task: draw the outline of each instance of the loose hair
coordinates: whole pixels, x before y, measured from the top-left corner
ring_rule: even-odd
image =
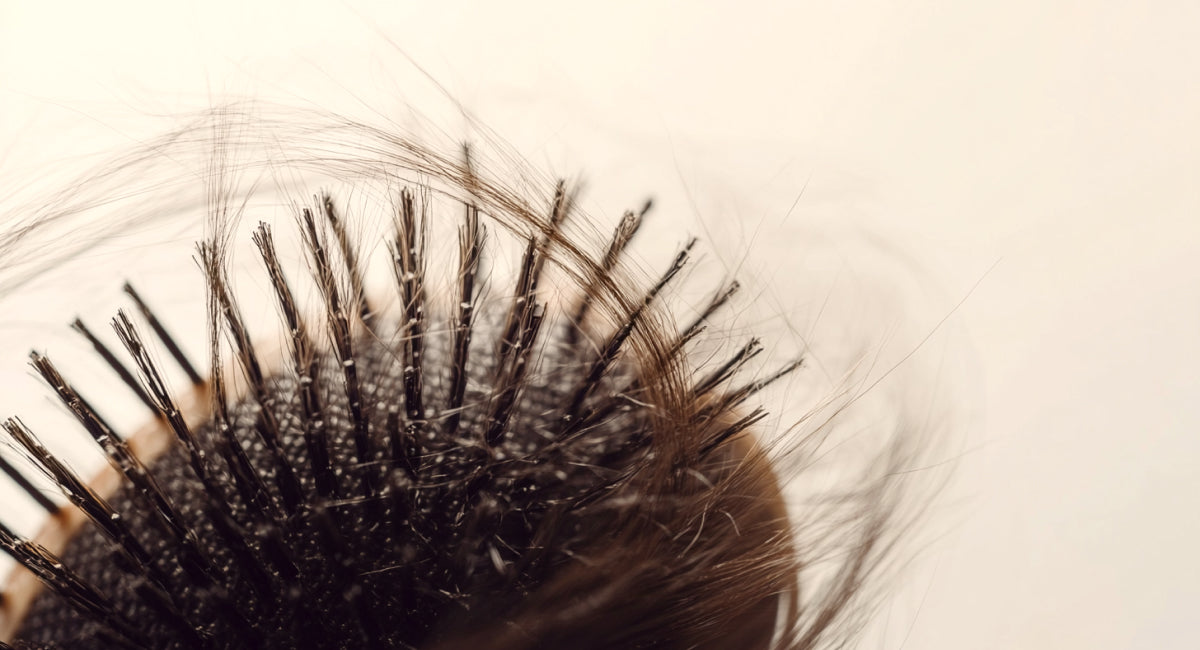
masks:
[[[318,111],[236,103],[205,110],[178,129],[104,167],[10,228],[0,244],[15,266],[25,241],[103,213],[110,234],[168,213],[203,212],[206,232],[193,256],[206,282],[208,369],[190,359],[170,330],[181,316],[152,308],[157,298],[126,283],[130,306],[111,321],[121,351],[79,320],[74,325],[148,411],[152,424],[132,436],[111,426],[47,354],[32,352],[31,365],[105,456],[110,468],[90,481],[80,477],[15,416],[2,425],[32,473],[2,466],[51,517],[44,533],[27,540],[0,521],[0,547],[21,565],[5,589],[0,636],[15,648],[383,647],[404,648],[835,648],[851,643],[878,601],[877,582],[898,560],[897,544],[922,507],[908,499],[903,475],[926,451],[924,432],[900,426],[874,451],[852,484],[811,493],[790,508],[782,487],[817,463],[852,396],[834,396],[816,420],[803,420],[790,436],[769,436],[765,389],[804,369],[803,357],[763,367],[763,339],[723,327],[739,299],[737,279],[707,288],[708,298],[692,311],[680,307],[677,291],[699,244],[687,238],[657,276],[646,277],[628,259],[651,204],[626,212],[607,236],[579,206],[580,184],[547,179],[493,140],[466,147],[423,141],[393,124],[376,125]],[[231,268],[247,259],[236,251],[247,240],[276,315],[275,332],[255,330]],[[9,277],[13,289],[54,260],[44,257]],[[63,505],[42,495],[37,475],[67,498]],[[187,376],[187,392],[168,387],[170,373]],[[80,242],[55,254],[76,255],[90,243]],[[273,223],[281,205],[292,223]]]

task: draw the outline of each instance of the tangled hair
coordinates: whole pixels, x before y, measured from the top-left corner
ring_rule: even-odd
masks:
[[[441,146],[386,128],[325,113],[236,104],[213,110],[84,179],[10,228],[0,246],[9,263],[3,290],[13,290],[55,261],[35,245],[62,230],[95,223],[108,236],[170,214],[204,211],[207,233],[194,254],[207,284],[209,372],[198,371],[169,333],[176,315],[153,311],[154,298],[125,285],[141,321],[122,310],[113,321],[126,361],[80,320],[74,325],[153,414],[153,424],[132,437],[115,430],[45,354],[32,353],[32,365],[105,456],[111,468],[89,483],[60,460],[20,418],[2,424],[23,459],[68,499],[61,507],[6,460],[2,468],[51,514],[47,530],[31,541],[0,522],[0,547],[21,565],[5,589],[0,648],[372,647],[411,648],[835,648],[851,643],[878,602],[878,580],[894,566],[898,541],[922,508],[906,498],[904,475],[925,450],[922,433],[898,425],[846,486],[811,491],[787,507],[781,487],[815,467],[852,396],[840,395],[786,436],[767,436],[763,389],[803,367],[803,358],[760,369],[761,339],[733,340],[721,320],[737,301],[735,280],[708,289],[709,299],[689,314],[674,295],[696,242],[687,240],[657,278],[643,280],[627,251],[651,205],[626,213],[606,239],[580,210],[574,184],[547,181],[504,150]],[[242,223],[262,219],[249,234],[275,309],[283,343],[262,343],[232,278]],[[288,209],[298,241],[291,249],[270,222],[273,205]],[[190,392],[171,391],[160,347],[188,377]],[[55,249],[58,260],[90,245],[78,238]]]

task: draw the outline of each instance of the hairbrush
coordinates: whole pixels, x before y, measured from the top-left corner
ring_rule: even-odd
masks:
[[[494,176],[472,148],[438,148],[388,130],[328,115],[293,122],[237,110],[215,110],[162,140],[168,150],[204,143],[202,186],[209,233],[196,247],[208,320],[208,370],[186,355],[171,333],[173,316],[153,309],[154,297],[124,285],[133,310],[121,310],[111,322],[116,341],[78,319],[73,325],[150,413],[147,428],[133,434],[115,430],[47,354],[32,352],[30,364],[107,460],[108,469],[84,479],[43,444],[35,427],[14,416],[1,425],[26,468],[0,458],[0,468],[50,515],[42,534],[26,540],[0,521],[0,548],[18,563],[0,602],[0,647],[37,648],[725,648],[838,648],[854,636],[874,597],[866,586],[894,549],[898,508],[889,472],[912,457],[905,442],[882,449],[883,470],[853,493],[830,496],[819,517],[793,521],[781,493],[785,458],[817,453],[801,445],[766,441],[761,391],[802,367],[800,358],[764,369],[753,364],[765,347],[754,335],[733,343],[721,314],[736,307],[738,283],[717,284],[695,310],[677,310],[670,293],[684,278],[696,241],[685,239],[659,274],[643,279],[626,260],[651,205],[624,214],[606,239],[577,207],[578,189],[564,181],[546,183],[529,171]],[[265,218],[248,235],[278,320],[270,332],[252,327],[229,271],[238,228],[262,195],[286,196],[294,249],[281,251],[280,226]],[[152,145],[120,172],[132,178],[164,156],[164,146]],[[187,378],[184,391],[168,386],[171,372]],[[272,179],[276,194],[242,178]],[[62,504],[45,496],[47,482],[67,500]]]

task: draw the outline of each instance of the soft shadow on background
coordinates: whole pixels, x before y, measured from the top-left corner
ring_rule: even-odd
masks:
[[[1200,595],[1200,562],[1194,552],[1200,506],[1200,183],[1200,3],[1090,3],[1020,0],[985,8],[979,3],[865,0],[837,3],[606,3],[603,9],[577,10],[558,2],[412,4],[378,3],[305,4],[208,2],[180,9],[154,3],[58,6],[0,0],[0,179],[70,167],[78,153],[138,142],[164,116],[231,94],[358,110],[389,110],[393,97],[415,106],[447,104],[394,47],[398,47],[537,166],[594,179],[591,208],[613,214],[663,187],[680,224],[703,223],[719,264],[744,264],[772,290],[780,310],[803,307],[787,288],[799,284],[805,239],[825,231],[852,231],[909,264],[933,307],[911,312],[917,331],[932,329],[946,315],[966,339],[965,404],[959,476],[938,508],[940,531],[871,645],[882,648],[1113,649],[1194,647]],[[22,348],[0,377],[7,395],[32,382],[21,365]],[[452,112],[435,116],[447,131],[462,127]],[[22,319],[9,315],[6,340]]]

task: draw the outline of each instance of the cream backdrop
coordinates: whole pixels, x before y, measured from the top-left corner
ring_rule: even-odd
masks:
[[[810,310],[823,289],[872,318],[875,300],[895,303],[875,331],[881,345],[904,354],[935,328],[947,368],[935,390],[955,413],[948,455],[958,458],[958,474],[934,509],[923,551],[863,645],[871,648],[1116,650],[1195,648],[1200,583],[1200,244],[1200,3],[1015,0],[1005,3],[868,0],[841,2],[436,3],[366,2],[35,3],[0,0],[0,182],[6,195],[49,187],[97,160],[80,153],[132,145],[167,122],[162,117],[234,94],[353,110],[416,107],[451,132],[464,124],[400,50],[538,167],[589,178],[589,208],[611,214],[654,193],[666,207],[653,232],[669,250],[687,230],[715,241],[710,264],[744,267],[779,315]],[[97,299],[78,291],[117,280],[95,272],[72,281],[75,295],[38,290],[5,299],[1,375],[3,415],[49,404],[22,364],[28,337],[65,323],[69,311]],[[893,294],[876,281],[889,268],[902,268],[912,278]]]

